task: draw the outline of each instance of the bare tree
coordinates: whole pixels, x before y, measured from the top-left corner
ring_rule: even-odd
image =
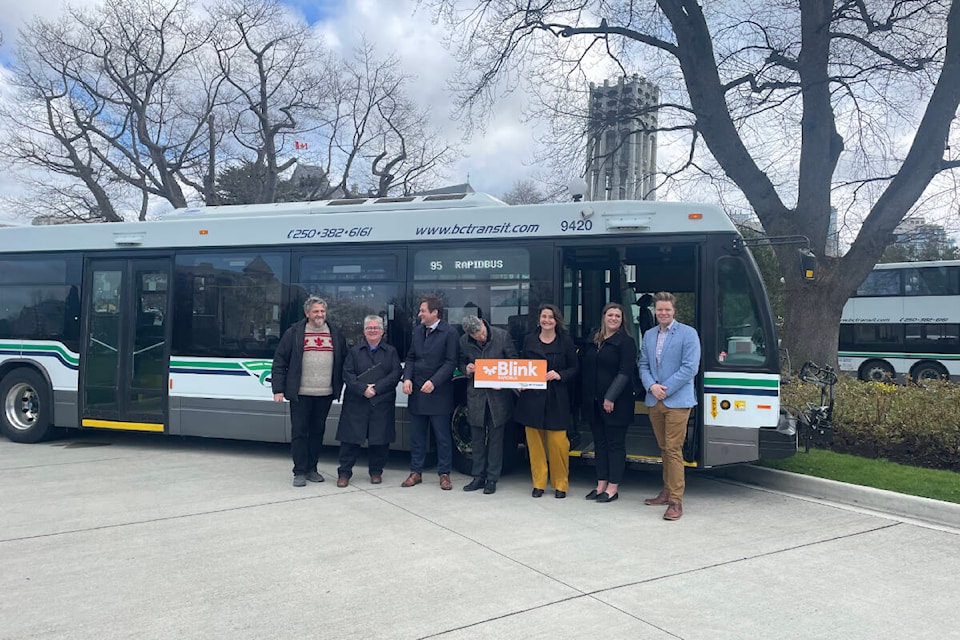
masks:
[[[534,182],[530,180],[516,180],[511,189],[502,196],[502,200],[508,204],[512,205],[535,204],[546,202],[548,198]]]
[[[242,148],[241,157],[253,157],[252,168],[257,181],[258,192],[255,202],[273,202],[276,198],[279,175],[297,162],[296,156],[290,155],[284,160],[279,159],[294,141],[294,135],[302,135],[316,127],[325,106],[326,65],[321,43],[304,21],[292,17],[278,0],[223,0],[211,10],[218,27],[215,39],[216,51],[220,67],[231,89],[234,107],[228,127],[234,140]]]
[[[190,0],[109,0],[90,10],[70,8],[57,20],[36,19],[23,30],[14,81],[22,99],[19,111],[8,115],[17,125],[6,154],[20,162],[64,176],[67,188],[57,185],[61,195],[79,193],[68,185],[80,181],[90,193],[77,201],[83,217],[83,201],[91,197],[95,206],[85,207],[107,221],[121,218],[107,193],[122,183],[140,192],[139,218],[145,218],[149,196],[163,198],[176,208],[188,204],[181,184],[203,187],[190,177],[201,175],[206,120],[216,101],[216,81],[202,82],[200,51],[209,37],[209,29],[192,18]]]
[[[334,62],[335,70],[329,77],[329,98],[333,106],[319,130],[326,134],[326,144],[317,157],[328,179],[327,183],[313,191],[312,196],[323,199],[337,193],[351,193],[351,184],[359,184],[362,192],[380,197],[396,193],[408,194],[433,183],[442,176],[443,169],[452,162],[456,149],[431,128],[427,111],[413,102],[406,94],[406,89],[415,79],[401,71],[399,60],[395,56],[379,57],[371,44],[364,40],[349,59]]]
[[[960,99],[960,7],[951,0],[892,0],[872,4],[857,0],[800,0],[796,3],[745,4],[738,1],[660,0],[628,3],[603,0],[486,0],[473,2],[463,11],[454,0],[432,0],[439,17],[452,21],[452,42],[461,42],[461,104],[466,114],[483,113],[504,92],[516,88],[528,69],[540,69],[537,79],[558,92],[583,85],[597,59],[610,63],[610,70],[625,75],[641,69],[661,86],[660,127],[675,132],[688,145],[668,174],[680,179],[693,175],[727,199],[731,181],[771,236],[806,235],[821,259],[817,282],[802,281],[792,248],[776,247],[785,282],[786,314],[783,339],[796,361],[835,362],[840,313],[846,300],[878,260],[900,220],[918,204],[940,175],[960,165],[948,144]],[[847,253],[838,259],[825,256],[832,205],[851,214],[862,210],[862,223]],[[553,105],[556,113],[569,117],[570,99]]]

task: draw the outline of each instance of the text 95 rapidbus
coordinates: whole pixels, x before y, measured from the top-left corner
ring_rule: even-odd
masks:
[[[700,403],[690,416],[684,454],[688,465],[703,468],[794,454],[796,438],[778,432],[780,368],[777,337],[771,311],[755,262],[728,217],[716,206],[645,201],[574,202],[513,207],[480,193],[183,209],[149,222],[0,228],[0,428],[11,441],[36,442],[64,429],[148,431],[160,434],[286,442],[291,438],[288,405],[271,401],[270,372],[273,353],[286,327],[303,317],[302,302],[311,294],[328,300],[328,317],[355,345],[367,314],[384,318],[387,339],[403,356],[408,349],[420,298],[428,294],[442,297],[445,319],[457,327],[464,315],[477,313],[518,342],[535,327],[540,303],[559,304],[575,342],[582,346],[596,330],[604,304],[614,300],[627,308],[626,326],[636,336],[642,313],[636,302],[644,292],[672,291],[678,298],[678,319],[696,327],[702,341],[702,362],[696,382]],[[660,462],[639,389],[634,422],[627,439],[629,461]],[[460,406],[453,422],[457,469],[469,471],[470,435]],[[398,394],[396,450],[409,448],[406,396]],[[593,457],[589,427],[570,432],[573,456]],[[326,440],[332,445],[340,406],[333,405]],[[523,448],[508,446],[505,464],[515,463]]]

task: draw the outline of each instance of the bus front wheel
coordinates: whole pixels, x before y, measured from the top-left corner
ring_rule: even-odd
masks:
[[[864,364],[860,369],[859,376],[861,380],[873,382],[888,382],[892,381],[895,375],[894,369],[886,362],[877,360],[872,360]]]
[[[6,437],[15,442],[26,443],[37,443],[49,437],[53,434],[51,392],[46,382],[40,374],[30,368],[17,368],[6,375],[0,383],[0,402],[2,402],[2,414],[0,414],[0,429]]]
[[[948,378],[948,373],[942,365],[936,362],[928,361],[924,361],[914,366],[910,373],[912,380],[919,384],[925,381],[934,380],[942,380]]]
[[[453,451],[453,467],[459,472],[466,475],[472,475],[472,443],[471,428],[468,421],[467,409],[465,404],[459,404],[454,410],[451,420],[451,424]]]

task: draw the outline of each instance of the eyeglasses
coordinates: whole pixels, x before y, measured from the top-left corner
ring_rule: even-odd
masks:
[[[367,327],[363,330],[366,332],[379,332],[383,330],[382,328],[378,327]]]

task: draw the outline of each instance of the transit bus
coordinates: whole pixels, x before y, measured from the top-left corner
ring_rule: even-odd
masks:
[[[855,375],[861,380],[872,381],[960,379],[960,260],[877,264],[845,306],[841,318],[838,355],[840,370]]]
[[[578,346],[591,338],[607,301],[621,302],[627,310],[626,326],[637,335],[640,293],[667,290],[678,296],[678,318],[697,327],[703,344],[701,368],[696,380],[700,403],[691,415],[684,451],[687,465],[703,468],[794,454],[797,438],[778,432],[780,367],[774,319],[755,263],[729,218],[716,206],[644,201],[576,202],[511,207],[484,194],[456,194],[182,209],[154,221],[0,229],[0,428],[11,441],[36,442],[67,429],[147,431],[171,435],[287,442],[290,438],[289,407],[272,401],[270,378],[273,353],[285,328],[303,317],[302,303],[311,294],[328,300],[328,317],[355,345],[366,315],[381,315],[386,325],[385,337],[403,356],[408,350],[421,296],[438,294],[444,302],[443,317],[457,328],[464,314],[478,314],[522,344],[523,335],[535,329],[540,303],[558,303]],[[627,433],[630,461],[659,463],[659,451],[638,389],[635,423]],[[462,405],[454,416],[455,461],[459,470],[469,472],[470,434]],[[398,394],[396,450],[410,448],[405,396]],[[589,427],[571,431],[573,456],[593,458]],[[511,424],[505,463],[514,464],[522,453],[521,430]],[[333,445],[340,405],[333,404],[325,441]],[[457,381],[459,399],[463,397],[465,380]]]

